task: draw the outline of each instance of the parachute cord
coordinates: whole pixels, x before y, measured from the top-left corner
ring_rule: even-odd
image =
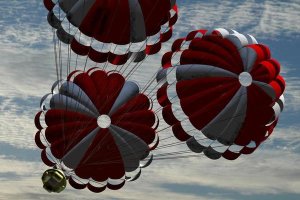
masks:
[[[151,159],[157,161],[160,160],[173,160],[191,158],[203,158],[208,157],[203,153],[205,150],[200,153],[196,153],[192,152],[193,153],[192,155],[190,151],[181,151],[173,152],[158,154],[154,155],[154,158]],[[71,174],[72,178],[76,179],[78,181],[83,185],[89,184],[87,183],[89,182],[93,182],[101,185],[106,186],[107,184],[93,180],[84,179],[88,182],[86,183],[85,184],[79,176],[78,178],[72,169],[72,171],[70,174]],[[110,161],[104,162],[99,162],[87,165],[88,166],[98,165],[105,164],[112,164],[121,162],[124,160],[114,160]],[[211,153],[210,155],[214,156],[215,155],[220,155],[221,153],[222,152],[219,152],[215,153]],[[230,152],[240,154],[240,152],[236,151],[232,151]],[[120,180],[126,181],[128,179],[121,178]],[[150,159],[147,159],[147,158],[142,161],[150,161]],[[217,146],[213,148],[221,147],[223,146]],[[137,166],[133,166],[131,167],[135,167]]]
[[[137,66],[139,64],[139,66],[145,61],[148,56],[148,54],[145,59],[139,63],[136,64]],[[155,73],[153,76],[154,80],[155,78]],[[129,111],[131,108],[126,109]],[[127,77],[125,78],[127,79],[131,76]],[[148,98],[151,99],[152,99],[152,95],[151,97]],[[120,119],[119,119],[118,122],[122,120]],[[127,70],[125,69],[123,72],[124,72]],[[166,129],[169,128],[168,126]],[[153,82],[152,80],[151,84]],[[155,89],[154,87],[153,91]],[[157,134],[159,132],[158,130]],[[132,75],[134,72],[131,74]],[[149,86],[151,85],[150,83]],[[155,113],[157,113],[156,111]]]
[[[62,56],[61,45],[61,41],[59,41],[59,60],[60,74],[60,80],[62,80],[62,69],[63,67],[62,64],[63,66],[62,61]]]
[[[83,71],[85,72],[87,67],[87,63],[89,59],[89,55],[91,51],[91,48],[93,47],[90,47],[86,56],[85,63],[84,62],[84,67]],[[91,40],[90,44],[92,44],[94,40],[94,38],[91,38]]]
[[[138,68],[142,66],[142,65],[147,59],[150,55],[147,54],[145,58],[141,61],[136,63],[130,70],[125,77],[126,77],[127,80],[136,72]],[[124,70],[123,73],[125,73],[125,72],[128,68],[131,63],[132,63],[134,59],[133,58]],[[161,39],[159,38],[155,41],[157,42]]]
[[[153,73],[155,74],[153,76],[147,84],[148,84],[148,86],[146,85],[144,89],[143,90],[145,93],[147,89],[154,83],[157,73]],[[156,89],[161,83],[161,81],[159,81],[155,84],[157,85],[154,85],[152,90],[149,90],[151,91],[147,94],[149,95],[156,90]],[[174,53],[171,58],[172,59],[178,52],[179,51],[175,52]],[[175,66],[179,64],[180,62],[179,60],[179,62],[175,64]],[[167,76],[169,73],[171,72],[167,72]],[[153,97],[153,95],[150,96]],[[182,45],[181,48],[183,45],[182,43]]]
[[[167,153],[154,154],[152,160],[162,160],[173,159],[182,158],[199,157],[203,157],[206,155],[202,154],[206,151],[204,149],[203,151],[198,153],[196,152],[192,152],[189,150],[180,150],[182,151],[165,152]],[[87,164],[83,165],[87,167],[89,166],[92,166],[106,164],[111,164],[123,162],[123,161],[122,157],[121,159],[112,159],[109,161],[100,161]],[[223,153],[215,151],[218,153],[212,152],[214,153],[210,153],[210,155],[219,155]],[[233,151],[229,150],[233,153],[241,154],[240,153],[242,152],[237,151]],[[223,146],[225,145],[219,145],[214,147],[213,148],[225,147]],[[224,152],[229,149],[230,146],[227,146],[228,148],[224,150],[223,148],[222,152]],[[147,161],[151,160],[146,158],[142,160],[139,161]],[[134,161],[137,159],[127,159],[127,161]]]
[[[155,81],[156,75],[158,73],[154,73],[153,75],[146,84],[142,90],[144,94],[145,91],[146,92],[153,83]],[[149,95],[157,88],[160,83],[161,85],[161,81],[159,81],[148,94]],[[181,51],[177,51],[173,53],[171,59],[171,61],[173,57],[174,58],[178,52],[179,52]],[[180,49],[185,45],[186,41],[182,43],[180,47]],[[179,64],[180,62],[180,61],[176,63],[175,66]],[[169,71],[168,74],[170,73]]]
[[[54,50],[55,63],[56,71],[57,80],[59,80],[59,71],[58,67],[59,69],[58,62],[57,50],[56,43],[56,36],[55,38],[56,33],[55,35],[56,31],[53,27],[53,36]]]
[[[130,79],[128,78],[136,71],[137,67],[132,68],[131,70],[127,75],[126,79]],[[147,55],[146,58],[139,63],[138,63],[134,66],[138,66],[138,68],[141,64],[142,66],[142,64],[146,59],[149,55]],[[134,60],[131,60],[131,61],[127,66],[128,68],[129,64]],[[128,112],[131,108],[128,108],[127,110]],[[121,120],[120,118],[117,122],[121,121]],[[127,70],[125,69],[123,72],[124,72]],[[133,103],[133,106],[132,107],[135,105]]]
[[[60,77],[58,84],[58,88],[62,87],[61,86],[61,82],[60,81],[62,80],[62,76],[63,70],[62,72],[63,66],[62,53],[62,49],[61,42],[58,38],[59,52],[59,57]],[[62,22],[63,19],[61,19],[61,9],[59,6],[59,20]],[[65,140],[66,136],[65,135],[65,128],[64,126],[62,131],[63,135],[63,139]],[[61,119],[60,119],[62,123],[64,120],[64,116],[61,116]],[[64,144],[64,148],[66,145],[67,144]],[[68,106],[68,102],[67,100],[67,104]],[[61,98],[61,96],[58,97]],[[64,109],[67,110],[67,109],[68,108]]]
[[[89,51],[87,55],[86,56],[85,63],[83,71],[85,72],[88,59],[89,54],[90,52],[90,48]],[[79,136],[79,134],[76,134],[80,132],[80,129],[79,129],[76,131],[75,135],[77,136],[73,137],[73,141],[75,141]],[[78,59],[79,57],[77,53],[76,55],[76,60],[75,71],[77,70],[78,64]],[[77,95],[77,98],[81,99],[81,97],[83,93],[80,90]],[[76,102],[76,107],[75,112],[77,112],[79,108],[80,104],[79,102]],[[82,35],[80,31],[79,32],[79,44],[81,41],[81,37]],[[85,8],[86,4],[86,0],[84,0],[83,5]],[[66,111],[67,111],[68,104],[68,100],[67,98]],[[81,127],[83,128],[87,128],[87,126],[91,123],[87,123],[85,127]],[[91,38],[91,42],[90,43],[94,42],[93,41],[93,38]],[[74,90],[74,86],[73,84],[72,91],[73,92]],[[79,29],[78,28],[74,34],[75,35],[76,33]],[[71,142],[69,146],[67,148],[73,143]],[[67,83],[69,86],[69,81]],[[69,26],[70,28],[70,24],[69,22]],[[66,74],[69,75],[69,73]],[[68,88],[70,87],[68,86],[67,86]],[[69,44],[68,47],[70,46]],[[91,121],[93,120],[92,118]],[[78,118],[79,120],[79,117]]]
[[[159,140],[160,142],[166,140],[173,138],[175,137],[172,135],[170,136],[169,136],[165,138],[160,138]]]
[[[67,69],[68,67],[67,71],[67,75],[70,74],[71,70],[71,62],[72,54],[71,50],[70,45],[66,45],[68,46],[68,62]],[[70,22],[69,24],[69,33],[70,31]]]
[[[74,71],[76,71],[78,66],[78,57],[79,57],[77,53],[76,55],[75,67]]]
[[[87,63],[89,56],[90,50],[91,50],[90,48],[86,56],[85,63],[84,67],[83,72],[85,72]],[[79,139],[79,134],[76,133],[78,133],[82,130],[78,129],[75,133],[76,134],[73,134],[77,136],[73,137],[73,141],[77,140],[78,137]],[[81,98],[83,94],[82,90],[81,92],[80,90],[77,94],[77,98],[81,99]],[[77,53],[76,55],[76,64],[75,71],[77,70],[78,64],[78,59],[79,57]],[[76,107],[75,112],[77,112],[79,108],[80,104],[79,102],[76,102]],[[87,124],[83,127],[80,128],[86,129],[84,128],[88,128],[88,124],[89,126],[91,121],[92,122],[93,119],[91,119],[89,123],[85,123]],[[82,35],[80,31],[79,32],[79,42],[80,44],[81,40]],[[84,0],[83,4],[85,5],[83,5],[85,8],[86,4],[86,0]],[[74,90],[74,84],[72,87],[72,93]],[[91,38],[91,42],[90,43],[94,42],[93,41],[93,38]],[[68,106],[66,104],[66,111]],[[67,148],[73,143],[71,142],[69,146]],[[76,119],[79,120],[79,117]],[[77,31],[79,30],[78,28]],[[69,85],[69,80],[68,83]]]
[[[91,51],[91,47],[90,47],[87,54],[85,59],[84,70],[83,68],[84,73],[86,70],[87,60],[88,62],[90,51]],[[86,0],[83,0],[83,8],[85,11],[86,7],[85,9],[86,5]],[[94,38],[91,37],[90,42],[90,46],[92,45]],[[82,34],[80,30],[80,35],[79,42],[80,44],[80,41]],[[78,29],[79,31],[79,28]]]
[[[151,78],[146,84],[144,88],[142,89],[144,93],[145,92],[146,92],[151,85],[152,85],[155,80],[156,74],[158,73],[154,73],[154,74]],[[177,53],[181,52],[182,51],[181,48],[185,45],[187,41],[185,41],[181,44],[180,49],[181,50],[173,52],[171,59],[175,57]],[[154,91],[155,91],[158,86],[159,85],[160,85],[162,81],[161,80],[157,82],[155,86],[153,86],[153,89],[147,94],[149,95]],[[179,62],[181,61],[178,61],[175,65],[175,66],[181,63]],[[171,72],[170,71],[166,73],[168,74],[167,75]],[[153,95],[151,95],[151,98],[153,98]],[[190,69],[185,69],[188,70]]]
[[[151,160],[157,160],[155,161],[164,160],[174,160],[186,158],[203,158],[207,157],[203,154],[192,154],[190,155],[173,156],[167,157],[155,157]],[[100,182],[90,179],[83,179],[77,176],[74,172],[74,170],[70,171],[72,172],[67,172],[70,176],[73,179],[77,180],[79,184],[84,185],[86,185],[90,183],[91,182],[101,185],[104,187],[107,186],[107,183]],[[121,178],[117,180],[123,181],[127,181],[129,179],[123,178]],[[104,165],[105,164],[112,164],[116,162],[103,162]],[[240,153],[238,152],[232,152],[235,153]],[[98,163],[101,164],[103,164],[102,163]],[[139,167],[138,167],[138,168],[142,169]],[[148,160],[143,160],[146,161]],[[136,166],[131,166],[134,167]],[[96,185],[95,187],[97,187]],[[126,171],[125,172],[126,174]]]

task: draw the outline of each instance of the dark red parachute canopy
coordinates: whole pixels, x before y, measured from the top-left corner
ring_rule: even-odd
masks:
[[[280,75],[280,64],[271,57],[271,53],[268,47],[258,43],[252,35],[244,35],[232,30],[216,29],[212,31],[200,30],[189,33],[186,38],[178,39],[173,43],[172,50],[164,55],[162,59],[162,67],[157,75],[157,80],[163,84],[157,92],[158,101],[163,108],[163,117],[168,124],[172,126],[172,131],[178,140],[185,142],[192,151],[198,153],[202,152],[211,159],[217,159],[221,157],[231,160],[235,159],[242,154],[250,154],[265,140],[269,137],[277,123],[279,115],[283,108],[284,101],[283,94],[285,87],[284,79]]]
[[[156,131],[158,120],[152,109],[152,103],[148,97],[140,92],[140,89],[136,83],[130,81],[126,81],[123,76],[118,73],[112,71],[108,73],[97,68],[93,68],[86,72],[79,71],[75,71],[70,74],[66,82],[62,82],[58,81],[53,85],[51,93],[42,98],[41,104],[42,110],[36,115],[35,122],[36,126],[39,130],[36,135],[35,139],[37,146],[42,149],[42,159],[47,166],[56,166],[64,171],[69,178],[69,182],[74,188],[81,189],[86,187],[93,192],[101,192],[107,187],[114,190],[121,188],[126,181],[132,181],[138,178],[141,173],[141,168],[148,166],[152,160],[151,150],[157,146],[158,139]]]
[[[44,6],[49,10],[48,21],[51,26],[56,29],[57,36],[60,41],[71,45],[72,50],[79,55],[86,55],[92,60],[99,63],[108,62],[117,65],[123,64],[132,56],[136,62],[143,60],[146,54],[150,55],[158,52],[161,48],[161,43],[169,40],[172,35],[172,26],[177,22],[177,9],[176,0],[71,0],[60,0],[55,3],[51,0],[44,0]]]

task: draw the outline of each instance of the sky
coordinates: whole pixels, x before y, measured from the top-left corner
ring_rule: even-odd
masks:
[[[193,29],[211,29],[220,27],[234,29],[241,33],[252,34],[261,43],[268,45],[272,52],[272,56],[280,62],[282,67],[282,73],[287,83],[285,94],[286,104],[277,126],[272,136],[251,155],[243,156],[233,162],[223,159],[213,161],[201,156],[197,157],[164,161],[158,160],[145,169],[137,181],[126,184],[121,190],[115,191],[107,190],[99,194],[95,194],[86,190],[78,191],[69,186],[65,191],[59,194],[50,194],[44,190],[40,179],[41,175],[47,168],[40,159],[40,150],[35,146],[34,137],[36,130],[33,121],[35,113],[39,111],[39,103],[42,96],[50,91],[51,84],[56,80],[52,37],[52,33],[46,19],[47,12],[40,0],[12,0],[8,1],[0,0],[0,199],[78,199],[147,199],[218,200],[256,199],[265,200],[275,200],[284,199],[295,200],[300,198],[300,88],[300,53],[300,0],[289,0],[285,1],[271,0],[224,1],[220,0],[205,1],[201,0],[178,0],[179,12],[179,19],[174,29],[174,34],[172,39],[164,45],[161,52],[155,56],[149,57],[131,78],[139,82],[143,85],[149,80],[149,74],[154,74],[160,66],[160,59],[164,52],[168,51],[174,39],[184,36]],[[162,136],[171,135],[170,131],[166,130]]]

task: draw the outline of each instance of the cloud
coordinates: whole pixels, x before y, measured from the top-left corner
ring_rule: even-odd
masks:
[[[10,98],[5,98],[0,105],[0,113],[1,111],[0,120],[1,125],[0,128],[0,142],[1,150],[0,154],[2,154],[7,150],[14,147],[17,147],[13,152],[25,153],[27,151],[21,152],[16,149],[36,149],[34,142],[34,137],[36,130],[33,120],[35,114],[38,110],[39,102],[39,98],[29,97],[21,97],[16,94],[14,96],[9,94]]]
[[[268,199],[263,195],[279,196],[283,194],[299,195],[300,181],[299,167],[300,163],[299,130],[296,120],[288,126],[281,122],[272,136],[252,155],[244,156],[233,162],[224,160],[212,161],[204,157],[168,160],[157,160],[144,170],[140,179],[132,183],[127,183],[121,191],[106,191],[102,194],[94,194],[86,190],[78,191],[68,186],[67,190],[61,194],[49,194],[42,189],[41,185],[40,176],[46,168],[39,159],[39,153],[33,139],[36,129],[33,123],[33,117],[38,110],[40,97],[49,92],[52,84],[56,79],[52,37],[52,33],[46,21],[46,11],[42,5],[42,1],[30,0],[25,2],[19,1],[4,1],[0,3],[0,12],[2,16],[0,21],[0,57],[1,78],[0,83],[0,179],[2,180],[0,190],[0,199],[117,199],[195,199],[199,200],[212,199],[242,199],[248,195],[261,195],[256,199]],[[180,18],[174,29],[174,36],[172,40],[164,45],[160,53],[147,59],[130,78],[139,82],[142,88],[148,82],[149,76],[155,73],[160,66],[160,59],[163,52],[169,50],[172,42],[175,38],[185,36],[190,30],[202,28],[226,27],[235,29],[244,33],[250,33],[261,39],[279,40],[283,36],[289,38],[298,38],[300,31],[300,16],[297,12],[300,8],[298,1],[272,1],[268,0],[260,1],[209,1],[187,0],[180,2]],[[290,67],[285,69],[287,83],[286,98],[287,104],[285,110],[281,117],[280,122],[290,121],[291,112],[295,118],[299,117],[300,99],[299,86],[299,76]],[[186,150],[184,144],[170,148],[157,149],[156,154]],[[165,145],[177,141],[173,139],[167,139],[162,141],[160,145]],[[161,138],[169,138],[171,133],[167,130],[161,133]],[[85,63],[85,59],[81,57],[79,67]],[[94,66],[94,63],[89,61],[87,66]]]
[[[291,193],[295,193],[299,194],[298,188],[300,183],[297,177],[299,177],[299,170],[296,168],[299,163],[299,157],[297,154],[279,150],[259,150],[253,155],[249,156],[245,156],[236,161],[232,162],[223,160],[214,161],[210,161],[200,156],[199,159],[172,160],[167,163],[160,163],[162,164],[159,169],[155,168],[157,177],[164,177],[164,181],[168,183],[179,183],[182,185],[196,185],[201,192],[202,187],[209,187],[238,193],[242,195],[269,194],[279,194],[284,192]],[[179,170],[187,168],[189,170]],[[278,160],[280,157],[280,163]]]
[[[286,94],[286,107],[287,111],[291,111],[298,112],[300,111],[300,89],[299,91],[300,85],[300,78],[298,77],[291,77],[291,76],[286,79],[286,84],[287,86],[285,94]]]
[[[300,8],[298,1],[272,1],[268,0],[258,1],[253,0],[243,1],[197,1],[190,0],[184,2],[184,6],[180,7],[181,19],[181,23],[176,26],[184,32],[187,29],[208,29],[216,27],[222,27],[235,29],[240,32],[252,34],[259,38],[271,38],[275,39],[284,35],[287,36],[299,37],[300,30],[300,26],[298,22],[300,18],[298,11]]]
[[[299,127],[295,125],[287,127],[277,127],[274,131],[272,135],[266,145],[268,149],[275,149],[280,150],[284,152],[293,152],[297,154],[300,154],[300,142],[299,131]]]
[[[40,162],[40,152],[38,148],[33,149],[18,147],[15,146],[17,145],[11,145],[7,143],[0,142],[1,152],[0,151],[0,156],[4,156],[7,159],[12,159],[16,161],[22,161],[31,162],[35,161],[36,162]]]
[[[44,7],[42,1],[31,0],[27,0],[26,3],[19,1],[13,1],[1,2],[0,13],[2,13],[0,21],[0,40],[3,45],[0,46],[8,48],[13,47],[23,47],[25,46],[34,48],[38,47],[42,47],[49,46],[43,41],[49,38],[51,32],[48,26],[46,21],[47,11]]]

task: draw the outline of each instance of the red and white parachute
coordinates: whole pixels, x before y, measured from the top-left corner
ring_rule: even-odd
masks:
[[[143,60],[145,56],[157,53],[161,48],[161,44],[169,40],[172,35],[172,26],[177,22],[177,9],[176,0],[57,0],[44,0],[44,4],[48,11],[48,22],[56,31],[57,38],[62,42],[70,45],[72,50],[78,55],[87,56],[92,60],[98,63],[102,63],[109,62],[115,65],[123,65],[130,57],[136,62]]]
[[[162,59],[162,67],[157,74],[157,81],[163,84],[157,92],[157,98],[163,109],[162,113],[165,121],[172,126],[172,131],[178,140],[185,142],[192,151],[198,153],[202,152],[211,159],[217,159],[221,157],[232,160],[243,154],[250,154],[265,140],[270,136],[277,122],[284,105],[283,93],[285,88],[285,81],[280,75],[280,64],[271,57],[271,53],[268,47],[258,43],[253,36],[240,34],[237,31],[219,28],[212,31],[200,30],[189,33],[186,38],[178,39],[173,43],[172,50],[164,55]]]
[[[141,168],[147,167],[151,163],[153,158],[151,150],[155,149],[158,144],[158,139],[156,131],[158,124],[158,120],[155,114],[152,110],[152,103],[148,97],[141,93],[138,85],[134,82],[125,80],[123,76],[115,72],[106,72],[97,68],[94,68],[86,72],[76,71],[70,74],[67,81],[63,82],[58,81],[53,85],[51,93],[42,98],[41,105],[42,110],[38,112],[35,118],[35,124],[38,129],[35,139],[37,146],[42,149],[41,157],[44,163],[49,166],[57,168],[63,171],[69,182],[74,188],[81,189],[86,187],[93,192],[102,192],[106,187],[114,190],[119,189],[124,185],[125,181],[134,181],[141,175]]]

